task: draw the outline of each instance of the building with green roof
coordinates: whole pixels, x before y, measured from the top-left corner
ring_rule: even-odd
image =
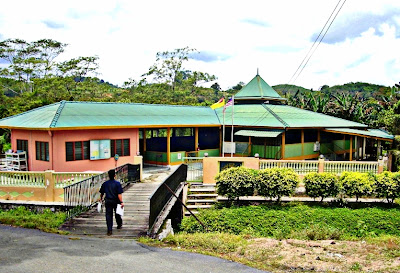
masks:
[[[185,156],[202,156],[206,153],[210,156],[230,155],[235,156],[254,156],[258,154],[261,158],[278,159],[309,159],[316,158],[323,154],[334,159],[342,159],[351,160],[377,156],[381,141],[391,141],[394,137],[383,131],[368,129],[366,125],[286,105],[284,99],[257,74],[252,80],[235,95],[233,106],[214,109],[207,107],[147,104],[133,103],[85,102],[75,102],[63,101],[38,108],[0,120],[0,127],[11,129],[12,150],[27,151],[29,169],[39,171],[51,169],[58,171],[103,171],[133,161],[135,156],[142,154],[146,163],[167,165],[180,164]],[[378,151],[373,150],[377,145]]]

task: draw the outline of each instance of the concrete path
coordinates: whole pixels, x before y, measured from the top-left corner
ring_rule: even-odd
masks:
[[[133,240],[105,239],[84,236],[80,237],[50,234],[39,231],[5,226],[0,225],[0,272],[16,273],[45,272],[94,272],[98,273],[107,272],[129,272],[176,273],[193,272],[200,273],[219,272],[223,273],[232,272],[263,272],[240,264],[209,256],[149,247],[139,244]]]
[[[157,188],[175,169],[176,168],[166,168],[162,169],[158,168],[149,168],[143,172],[143,181],[138,183],[133,184],[124,190],[123,197],[125,208],[123,219],[123,228],[119,230],[116,229],[116,223],[114,218],[113,234],[112,237],[117,238],[129,238],[142,236],[147,234],[149,219],[150,205],[149,198]],[[84,235],[100,237],[105,237],[107,232],[105,217],[105,212],[99,213],[97,212],[97,208],[94,208],[89,211],[78,216],[63,225],[61,229],[69,232],[75,235]]]

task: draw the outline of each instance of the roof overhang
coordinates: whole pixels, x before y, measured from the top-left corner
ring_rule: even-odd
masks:
[[[237,132],[236,131],[235,135],[242,136],[261,137],[267,137],[274,138],[278,136],[284,132],[284,130],[270,130],[266,131],[248,130],[241,130]]]
[[[338,133],[352,135],[356,136],[372,138],[380,140],[389,141],[393,141],[394,137],[394,136],[389,134],[388,132],[378,129],[369,129],[365,130],[346,128],[326,128],[324,131],[335,133]]]

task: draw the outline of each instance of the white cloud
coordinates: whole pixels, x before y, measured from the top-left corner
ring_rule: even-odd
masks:
[[[262,77],[271,85],[287,83],[311,46],[313,34],[319,33],[338,0],[320,1],[315,0],[301,1],[273,1],[251,0],[245,2],[236,0],[227,2],[206,0],[197,2],[179,0],[163,1],[104,1],[35,1],[22,0],[6,2],[0,12],[0,34],[2,39],[19,38],[31,41],[43,38],[49,38],[70,44],[59,60],[82,56],[99,56],[101,79],[120,85],[129,78],[139,79],[155,61],[155,53],[188,46],[213,55],[215,62],[190,61],[186,68],[207,72],[218,76],[218,81],[223,88],[231,87],[240,81],[247,82],[254,76],[258,67]],[[315,89],[325,84],[331,85],[359,81],[393,86],[400,69],[397,50],[400,45],[400,16],[397,1],[352,0],[346,2],[326,38],[345,37],[334,42],[321,44],[295,83],[302,86]],[[368,22],[368,18],[375,18],[374,22]],[[350,34],[351,29],[360,31]]]

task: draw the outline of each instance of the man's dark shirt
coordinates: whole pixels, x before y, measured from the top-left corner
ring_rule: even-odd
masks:
[[[123,192],[122,186],[121,186],[120,182],[119,182],[115,180],[109,180],[105,182],[102,185],[100,189],[100,193],[105,194],[105,199],[106,203],[114,203],[119,204],[120,202],[119,197],[118,199],[118,194],[122,194]]]

